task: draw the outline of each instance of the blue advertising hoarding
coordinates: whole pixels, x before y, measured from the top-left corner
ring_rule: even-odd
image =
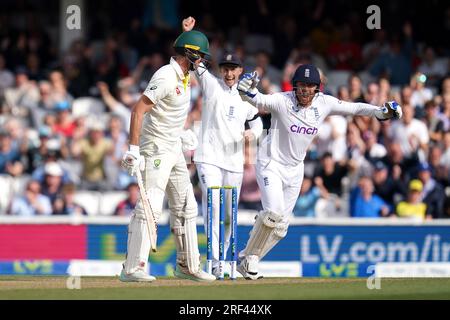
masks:
[[[291,225],[285,238],[264,258],[262,262],[294,262],[302,264],[298,276],[313,277],[366,277],[374,271],[370,267],[381,262],[407,263],[428,262],[450,262],[450,225],[432,225],[428,224],[406,225],[377,225],[353,224],[327,225],[313,224]],[[83,252],[88,261],[102,261],[121,262],[125,260],[127,241],[127,225],[102,223],[92,224],[86,223],[85,241],[76,242],[85,248],[75,248],[78,253]],[[67,274],[72,259],[81,259],[75,256],[66,260],[53,259],[49,250],[48,255],[41,251],[39,259],[30,257],[19,256],[0,261],[0,274]],[[176,257],[175,244],[168,225],[160,225],[158,229],[158,252],[150,255],[150,268],[153,275],[160,276],[172,275]],[[243,249],[248,239],[251,225],[238,225],[238,251]],[[206,241],[203,226],[198,225],[198,241],[203,264],[205,263]],[[68,224],[55,225],[55,230]]]
[[[366,276],[368,267],[379,262],[448,262],[450,253],[450,226],[332,226],[310,225],[294,225],[289,228],[287,236],[265,257],[263,261],[300,261],[303,266],[303,276],[322,276],[326,277],[337,276]],[[126,250],[127,232],[126,226],[88,226],[88,259],[98,259],[119,260],[124,259]],[[154,268],[171,268],[158,266],[156,264],[174,264],[176,257],[175,245],[168,226],[159,226],[158,231],[158,253],[151,255],[150,262]],[[238,226],[238,249],[242,251],[248,238],[251,226]],[[204,260],[206,248],[206,240],[203,227],[199,225],[198,230],[200,252]]]

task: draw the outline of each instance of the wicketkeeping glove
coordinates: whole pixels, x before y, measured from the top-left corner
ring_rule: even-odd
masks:
[[[255,71],[251,73],[245,73],[242,78],[238,81],[238,85],[237,88],[241,96],[247,96],[251,98],[255,97],[258,92],[259,94],[259,92],[256,88],[256,87],[260,80],[256,71]]]
[[[145,169],[145,160],[143,156],[139,154],[139,146],[131,145],[130,146],[129,150],[125,153],[122,159],[121,166],[128,171],[128,173],[132,176],[136,175],[137,170],[144,171]]]
[[[391,101],[384,103],[383,107],[377,112],[376,116],[379,121],[384,121],[392,118],[395,119],[400,119],[402,116],[402,110],[400,105],[395,101]]]

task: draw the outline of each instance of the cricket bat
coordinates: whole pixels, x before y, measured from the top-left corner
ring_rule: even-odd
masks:
[[[145,217],[146,217],[147,225],[150,241],[150,247],[153,252],[157,252],[157,231],[156,222],[151,207],[150,202],[145,189],[143,182],[141,171],[138,168],[136,171],[136,175],[140,193],[143,205]]]

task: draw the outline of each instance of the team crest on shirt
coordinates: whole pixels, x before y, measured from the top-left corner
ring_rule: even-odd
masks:
[[[314,114],[316,121],[318,121],[320,117],[319,111],[318,111],[317,107],[314,107],[313,110],[314,110]]]
[[[235,118],[235,107],[233,106],[229,106],[229,108],[227,116],[229,121],[230,121]]]
[[[320,117],[320,115],[317,108],[315,107],[311,108],[313,109],[309,108],[302,110],[300,115],[305,121],[311,125],[317,125],[319,121]]]
[[[156,159],[155,158],[154,163],[155,168],[158,168],[160,166],[161,160],[160,159]]]
[[[176,91],[177,95],[181,95],[181,92],[179,88],[177,86]]]

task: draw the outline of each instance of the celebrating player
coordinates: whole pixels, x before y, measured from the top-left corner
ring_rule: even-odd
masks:
[[[196,221],[198,209],[182,149],[181,136],[190,105],[190,82],[189,71],[194,71],[209,53],[209,41],[203,33],[193,30],[183,33],[174,41],[176,55],[172,57],[169,64],[162,67],[154,74],[142,96],[132,110],[130,129],[130,146],[123,158],[122,165],[134,176],[138,170],[144,171],[142,176],[156,223],[162,212],[164,194],[168,195],[170,214],[170,226],[175,238],[177,254],[175,276],[196,281],[214,281],[215,277],[201,270],[197,236]],[[120,277],[121,281],[154,281],[154,277],[146,273],[145,269],[148,259],[150,247],[149,235],[146,224],[146,215],[141,199],[135,207],[129,226],[128,243],[126,261]]]
[[[207,226],[207,188],[214,186],[237,186],[239,196],[243,176],[244,154],[243,149],[245,140],[255,141],[261,134],[263,129],[262,122],[258,115],[258,109],[241,99],[237,87],[237,83],[243,71],[242,63],[236,54],[225,54],[219,63],[221,79],[217,78],[207,71],[196,73],[204,95],[204,105],[202,109],[202,125],[200,135],[199,144],[195,152],[194,157],[202,190],[202,205],[205,227]],[[213,274],[219,276],[218,224],[214,224],[212,232],[213,264]],[[184,32],[191,30],[195,24],[195,18],[189,17],[184,19],[182,24]],[[225,229],[225,253],[230,245],[231,230],[229,222]],[[213,221],[218,221],[219,209],[219,201],[213,201]],[[226,205],[226,220],[231,222],[231,205]],[[245,130],[246,121],[251,129]],[[226,198],[231,201],[231,196]]]
[[[270,133],[264,138],[258,151],[258,157],[256,167],[258,184],[261,191],[263,211],[259,212],[247,243],[245,249],[239,253],[240,262],[237,270],[247,279],[255,280],[261,277],[258,271],[258,263],[287,233],[289,219],[297,199],[304,175],[304,159],[309,146],[317,134],[321,124],[327,116],[335,114],[346,115],[374,116],[380,121],[392,118],[399,119],[402,114],[401,107],[394,101],[385,103],[383,107],[362,103],[352,103],[339,100],[331,96],[319,92],[320,84],[320,77],[318,69],[314,66],[305,64],[298,67],[292,79],[293,91],[267,95],[259,93],[256,86],[259,81],[256,72],[245,74],[238,84],[238,88],[242,98],[255,106],[268,111],[272,113]]]

